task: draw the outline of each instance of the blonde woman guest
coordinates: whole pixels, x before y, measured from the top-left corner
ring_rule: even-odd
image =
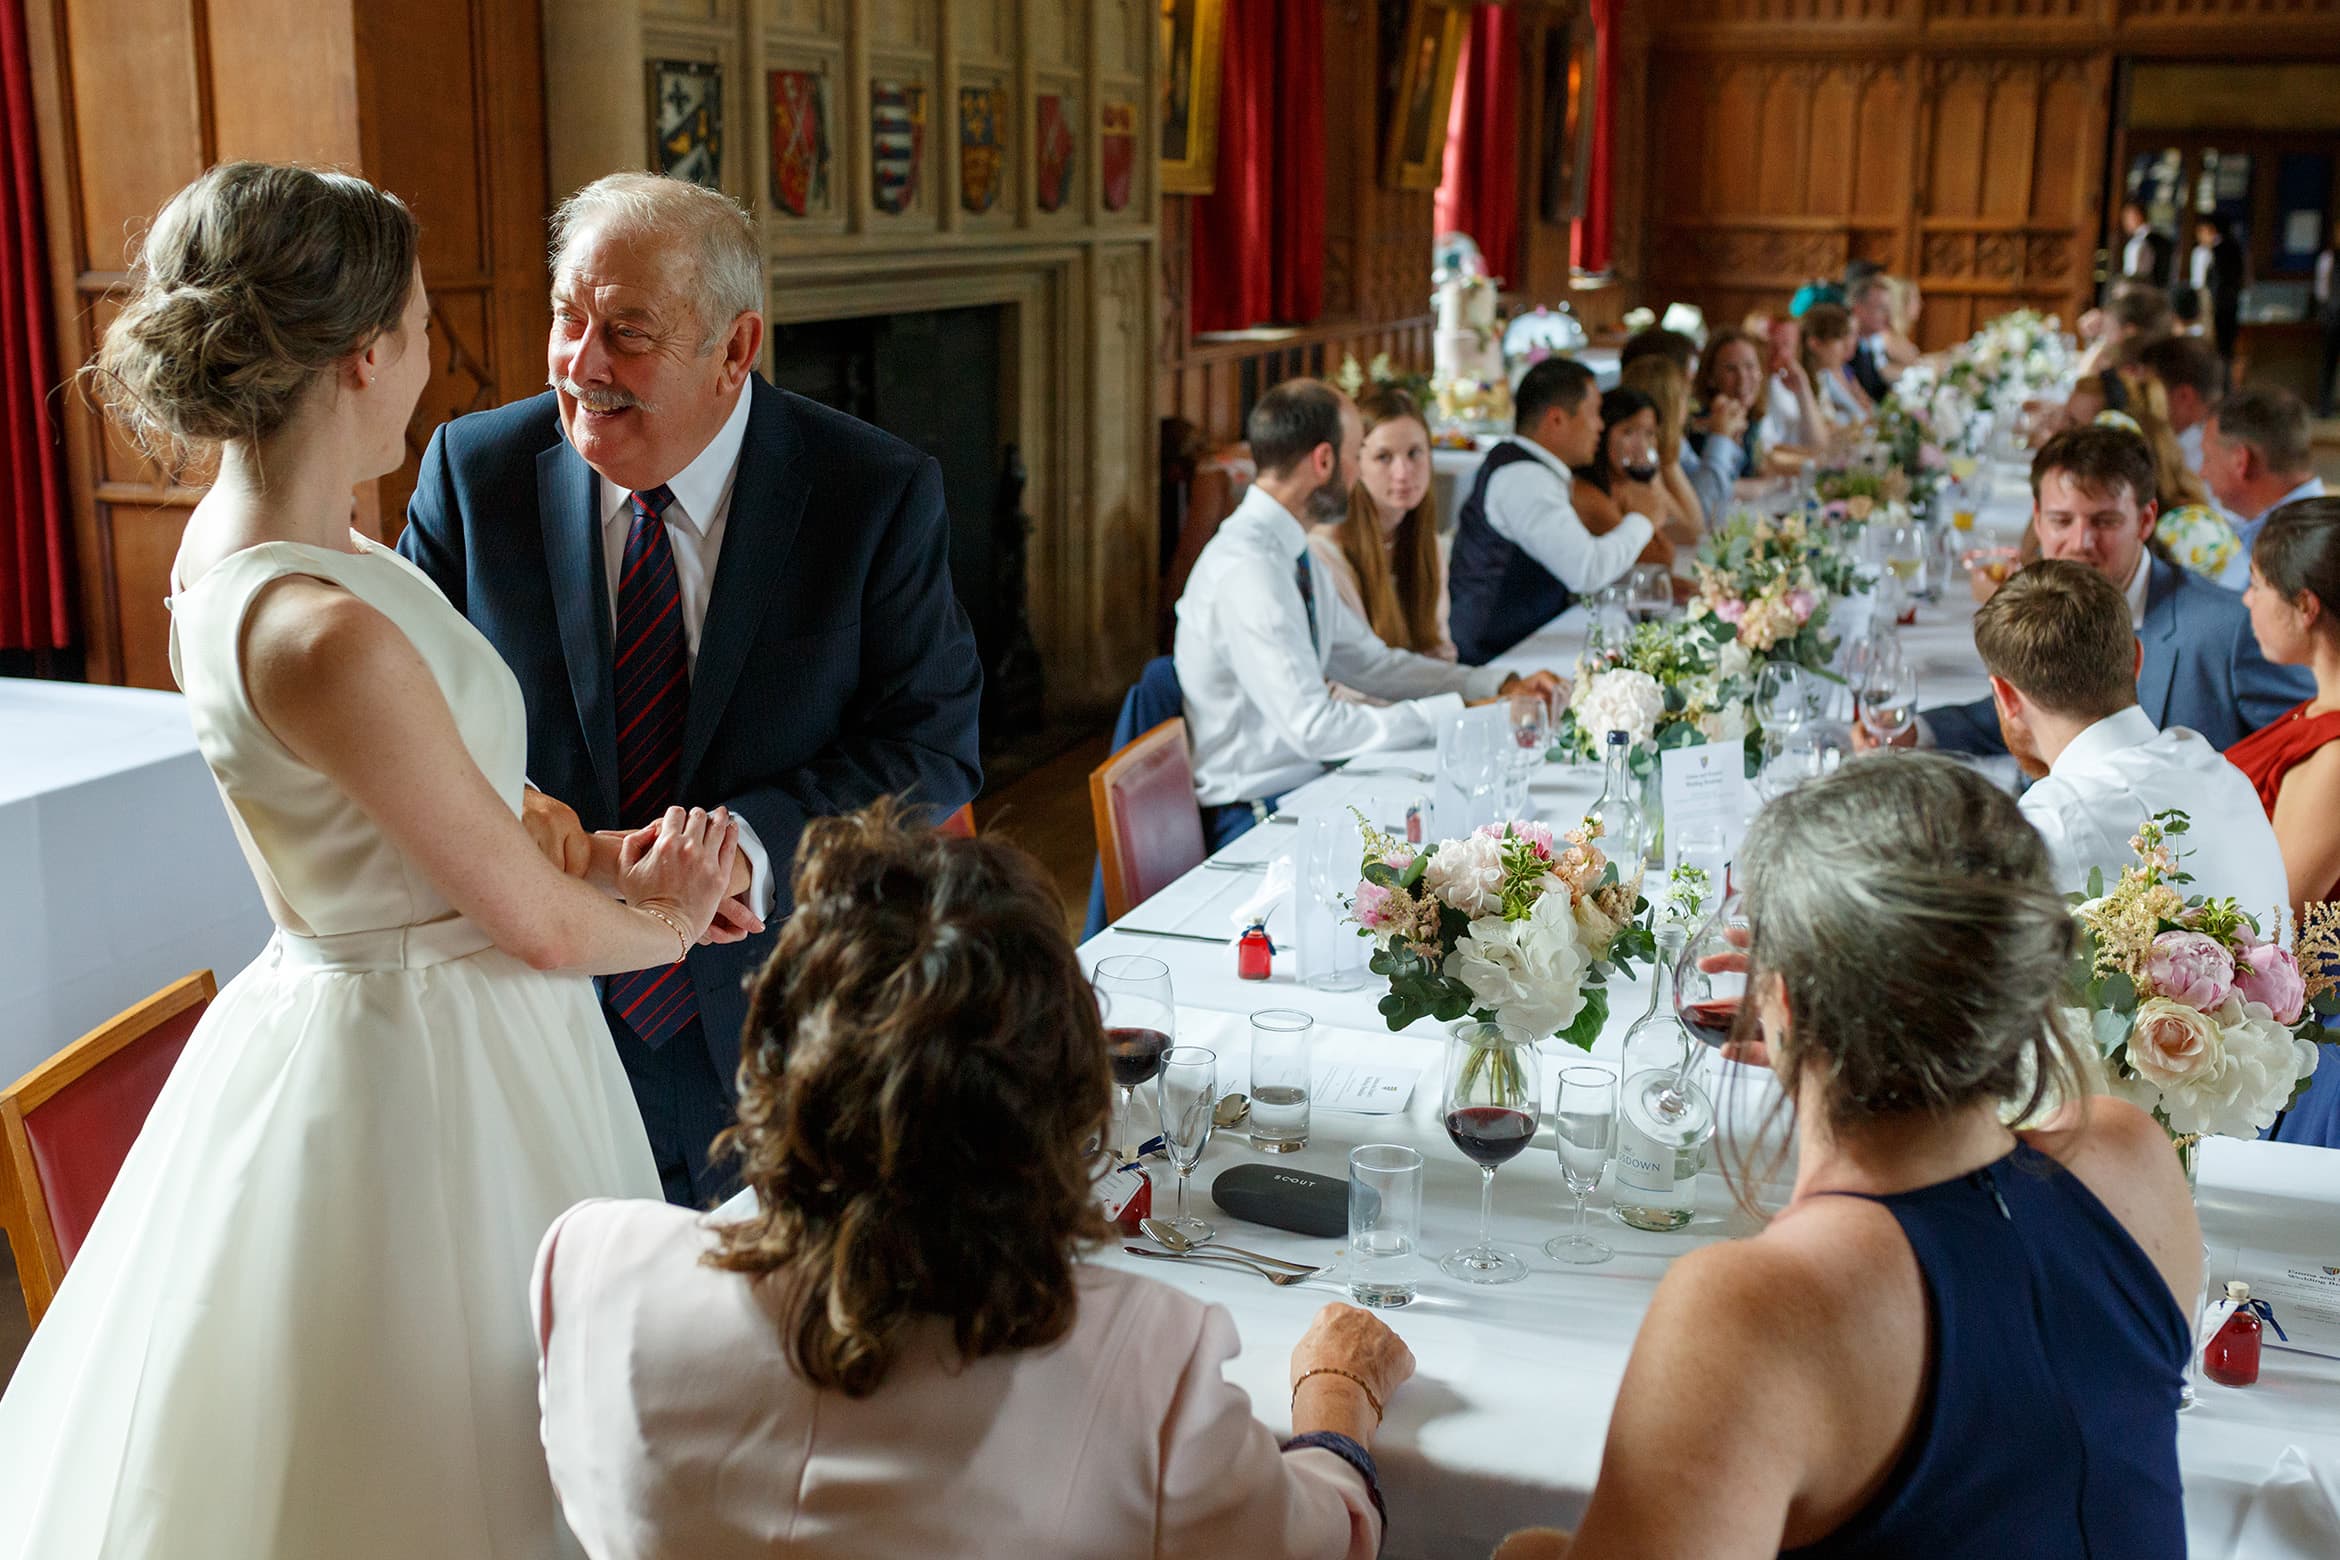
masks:
[[[1576,1534],[1514,1535],[1499,1560],[1648,1557],[1974,1560],[2079,1554],[2181,1560],[2186,1548],[2176,1420],[2203,1257],[2192,1198],[2164,1130],[2141,1108],[2085,1094],[2093,1064],[2059,1018],[2076,931],[2043,842],[2013,799],[1978,773],[1940,755],[1911,754],[1896,763],[1854,763],[1765,807],[1741,850],[1751,965],[1730,1056],[1769,1063],[1794,1111],[1795,1175],[1789,1203],[1753,1238],[1717,1242],[1675,1259],[1658,1287],[1623,1375],[1595,1487]],[[2040,1131],[2009,1131],[2001,1113],[2034,1120],[2047,1100],[2081,1101]]]
[[[2064,406],[2065,426],[2076,427],[2098,422],[2109,412],[2143,436],[2153,453],[2158,492],[2163,510],[2212,503],[2206,483],[2189,466],[2171,420],[2166,389],[2158,378],[2138,367],[2111,368],[2079,381]]]
[[[949,839],[882,803],[864,814],[813,821],[800,836],[790,916],[750,995],[734,1131],[753,1208],[714,1220],[653,1200],[584,1202],[545,1234],[533,1285],[542,1380],[542,1439],[563,1508],[592,1560],[856,1560],[869,1556],[1022,1556],[1066,1560],[1238,1555],[1268,1560],[1372,1560],[1384,1528],[1369,1441],[1414,1363],[1403,1341],[1370,1313],[1336,1303],[1322,1309],[1291,1355],[1290,1439],[1279,1441],[1222,1371],[1239,1342],[1226,1310],[1145,1275],[1082,1260],[1112,1236],[1094,1201],[1088,1150],[1111,1112],[1111,1070],[1097,1000],[1069,941],[1055,884],[1023,851],[992,839]]]
[[[1620,375],[1620,387],[1636,389],[1649,398],[1657,414],[1657,450],[1660,481],[1683,514],[1689,515],[1702,531],[1716,516],[1699,486],[1689,474],[1684,460],[1686,431],[1690,402],[1689,376],[1671,359],[1654,353],[1624,365]],[[1716,490],[1727,498],[1727,483]]]
[[[1800,321],[1784,318],[1773,322],[1767,337],[1768,349],[1764,436],[1774,447],[1816,453],[1826,449],[1828,425],[1814,397],[1813,383],[1802,358]]]
[[[1351,487],[1347,513],[1340,520],[1313,528],[1307,540],[1326,580],[1349,608],[1389,646],[1451,661],[1457,653],[1447,628],[1446,566],[1440,530],[1427,422],[1415,400],[1402,389],[1384,385],[1361,395],[1356,404],[1364,426],[1358,481]]]
[[[1922,298],[1918,284],[1914,280],[1895,276],[1886,276],[1889,325],[1882,346],[1887,360],[1901,367],[1913,366],[1925,356],[1914,340],[1918,321],[1922,312]]]

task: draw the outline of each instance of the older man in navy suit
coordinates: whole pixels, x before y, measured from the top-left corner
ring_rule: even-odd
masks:
[[[530,781],[524,818],[551,857],[581,874],[593,857],[588,834],[639,828],[675,805],[727,806],[743,823],[734,891],[708,941],[681,964],[603,981],[604,1007],[672,1201],[698,1204],[724,1193],[732,1175],[711,1157],[711,1140],[729,1123],[748,979],[771,946],[766,926],[786,909],[788,867],[805,822],[894,793],[948,815],[977,790],[980,672],[969,624],[950,591],[947,516],[937,464],[917,450],[854,419],[774,388],[754,371],[763,345],[761,258],[745,213],[722,195],[648,174],[615,174],[583,189],[555,214],[551,392],[443,426],[426,451],[400,547],[488,637],[517,675],[527,704]]]
[[[2144,439],[2131,429],[2093,424],[2059,433],[2041,449],[2033,461],[2034,527],[2044,556],[2089,564],[2124,591],[2141,648],[2137,702],[2158,728],[2183,727],[2196,731],[2221,751],[2314,694],[2313,682],[2302,667],[2276,666],[2263,657],[2239,595],[2158,556],[2149,547],[2157,511],[2153,456]],[[1945,750],[1978,754],[2007,753],[1992,699],[1924,711],[1919,727],[1924,738]],[[1855,745],[1872,745],[1856,723]]]

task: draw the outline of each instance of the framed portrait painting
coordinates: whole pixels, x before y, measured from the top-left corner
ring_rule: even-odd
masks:
[[[1539,204],[1541,219],[1552,224],[1579,221],[1585,214],[1597,91],[1597,33],[1590,16],[1580,13],[1567,23],[1547,31],[1542,65],[1544,117],[1539,155]]]
[[[1159,0],[1161,33],[1160,186],[1165,193],[1206,194],[1214,188],[1217,158],[1223,0]]]
[[[1395,57],[1396,87],[1389,124],[1384,177],[1387,187],[1399,190],[1433,190],[1440,184],[1450,109],[1460,55],[1471,17],[1467,6],[1449,6],[1440,0],[1407,0],[1405,23]]]

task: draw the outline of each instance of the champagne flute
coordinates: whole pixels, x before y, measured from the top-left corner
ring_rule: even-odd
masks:
[[[1514,1038],[1495,1025],[1466,1022],[1456,1025],[1449,1038],[1442,1115],[1451,1141],[1483,1171],[1479,1234],[1477,1245],[1456,1250],[1441,1261],[1441,1271],[1465,1282],[1489,1285],[1514,1282],[1526,1275],[1525,1265],[1517,1254],[1494,1246],[1491,1236],[1491,1200],[1495,1169],[1527,1148],[1537,1127],[1540,1061],[1533,1042]]]
[[[1216,1054],[1203,1047],[1174,1046],[1162,1054],[1156,1085],[1160,1122],[1165,1147],[1178,1176],[1175,1212],[1170,1225],[1196,1243],[1211,1239],[1215,1229],[1207,1220],[1188,1214],[1188,1181],[1212,1135],[1217,1094]]]
[[[1136,1090],[1156,1077],[1162,1057],[1174,1042],[1175,1012],[1169,969],[1161,960],[1142,955],[1120,955],[1099,960],[1092,979],[1105,1018],[1110,1068],[1119,1093],[1119,1118],[1124,1128],[1128,1157],[1134,1158],[1139,1139],[1133,1111]]]
[[[1515,694],[1507,700],[1511,747],[1506,750],[1510,782],[1508,810],[1513,818],[1525,817],[1533,776],[1545,761],[1551,742],[1552,720],[1549,702],[1540,694]]]
[[[1602,1178],[1615,1147],[1617,1080],[1601,1067],[1567,1067],[1559,1076],[1556,1119],[1558,1151],[1564,1182],[1577,1201],[1573,1233],[1545,1241],[1544,1252],[1558,1260],[1583,1266],[1611,1260],[1613,1249],[1587,1232],[1587,1200]]]

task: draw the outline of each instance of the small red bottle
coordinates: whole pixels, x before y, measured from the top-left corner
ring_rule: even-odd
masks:
[[[2251,1305],[2248,1283],[2236,1279],[2226,1284],[2226,1299],[2235,1306],[2205,1347],[2203,1358],[2204,1373],[2212,1380],[2226,1386],[2243,1387],[2255,1384],[2260,1374],[2262,1323]]]
[[[1254,921],[1238,940],[1238,975],[1240,979],[1262,981],[1270,979],[1272,957],[1274,949],[1261,921]]]

